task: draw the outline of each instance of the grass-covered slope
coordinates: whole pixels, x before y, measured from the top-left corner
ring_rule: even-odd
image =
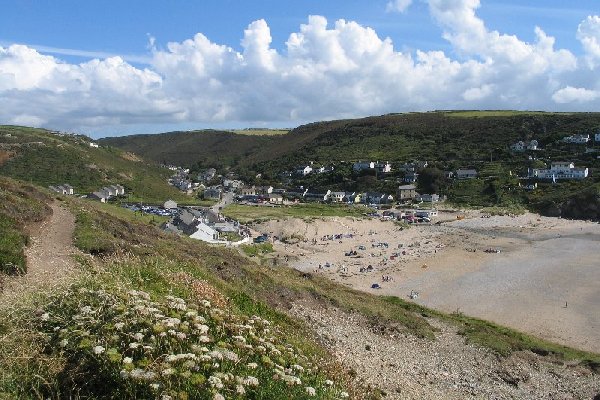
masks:
[[[45,204],[49,199],[48,195],[32,186],[28,185],[23,185],[13,180],[0,177],[0,273],[11,274],[17,274],[26,272],[26,262],[23,249],[29,242],[26,226],[40,222],[51,213],[51,209]]]
[[[512,156],[508,150],[509,145],[519,140],[536,139],[543,148],[565,136],[578,133],[591,133],[600,130],[600,113],[557,113],[502,111],[470,111],[466,112],[439,112],[394,114],[357,119],[313,123],[301,126],[284,135],[270,136],[255,136],[213,131],[167,133],[156,135],[139,135],[103,139],[101,142],[119,147],[156,161],[165,161],[183,165],[193,165],[199,162],[204,165],[250,165],[272,161],[270,168],[288,168],[294,165],[311,160],[319,162],[369,160],[405,161],[416,159],[440,161],[472,162],[489,160],[491,155],[494,160],[510,160]],[[555,155],[560,157],[561,149],[556,149]]]
[[[203,165],[215,167],[221,167],[246,162],[262,152],[266,148],[270,148],[277,138],[284,135],[251,135],[244,133],[237,133],[226,131],[204,130],[206,131],[174,132],[152,135],[135,135],[101,139],[99,143],[120,148],[139,155],[146,159],[161,163],[185,166],[192,166],[199,162]]]
[[[145,201],[164,201],[169,198],[181,201],[188,201],[191,199],[166,183],[171,171],[145,162],[133,155],[115,148],[105,147],[96,148],[90,147],[88,138],[74,135],[57,135],[41,129],[10,126],[0,126],[0,174],[44,187],[67,183],[73,186],[76,193],[85,194],[111,184],[122,184],[133,199],[141,199]]]

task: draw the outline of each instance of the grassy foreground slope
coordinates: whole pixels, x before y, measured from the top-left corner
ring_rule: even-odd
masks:
[[[199,242],[162,233],[155,227],[115,208],[77,199],[64,199],[76,218],[74,242],[85,255],[80,257],[81,273],[70,285],[37,295],[34,307],[0,308],[0,398],[152,398],[159,397],[212,399],[218,394],[230,398],[267,398],[271,399],[310,398],[313,390],[316,398],[342,398],[347,391],[354,398],[377,398],[376,391],[351,385],[352,372],[335,363],[334,358],[316,339],[306,325],[286,315],[285,311],[296,301],[305,300],[359,312],[372,320],[374,330],[393,329],[405,334],[436,340],[437,329],[428,320],[433,319],[456,325],[466,341],[490,348],[502,356],[521,350],[531,350],[560,362],[567,360],[597,369],[600,365],[600,356],[563,347],[493,324],[459,315],[446,315],[391,297],[380,297],[356,291],[317,276],[306,277],[298,271],[259,265],[233,250],[209,246]],[[18,187],[8,187],[7,192],[18,192]]]
[[[170,171],[145,162],[134,155],[115,148],[105,147],[95,148],[89,147],[89,138],[73,135],[57,135],[41,129],[12,126],[0,126],[0,174],[44,187],[67,183],[73,186],[76,193],[85,194],[111,184],[123,184],[133,200],[155,201],[160,202],[170,198],[181,201],[189,201],[192,199],[166,184]]]

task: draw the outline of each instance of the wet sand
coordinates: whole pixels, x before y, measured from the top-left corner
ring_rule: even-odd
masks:
[[[295,235],[296,244],[287,244],[276,241],[275,248],[280,256],[287,256],[290,266],[308,272],[323,274],[334,280],[357,289],[379,294],[392,295],[407,299],[412,290],[420,294],[412,301],[447,312],[458,312],[492,321],[569,346],[600,353],[600,224],[582,221],[571,221],[528,214],[522,216],[481,218],[479,213],[471,212],[466,219],[457,220],[454,214],[441,214],[437,220],[447,220],[440,225],[416,226],[402,230],[391,221],[334,218],[305,222],[300,220],[272,221],[256,226],[257,230],[281,237]],[[485,253],[486,249],[500,250],[499,253]],[[327,235],[342,235],[330,241]],[[343,255],[356,250],[357,256]],[[372,284],[378,284],[381,289],[371,289]]]

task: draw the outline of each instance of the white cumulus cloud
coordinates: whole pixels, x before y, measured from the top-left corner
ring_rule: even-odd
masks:
[[[290,125],[315,120],[355,117],[392,112],[461,108],[571,110],[597,110],[600,105],[600,87],[596,67],[600,57],[599,17],[589,17],[573,30],[587,51],[580,60],[568,49],[557,49],[554,38],[534,26],[535,40],[529,43],[515,36],[489,29],[476,12],[480,4],[479,0],[429,0],[429,9],[434,21],[440,25],[458,58],[441,51],[417,51],[410,53],[399,51],[389,38],[381,38],[374,29],[343,19],[332,22],[321,16],[312,16],[294,32],[290,33],[281,52],[274,49],[270,28],[265,20],[252,21],[243,33],[239,49],[216,43],[201,33],[181,42],[170,42],[163,49],[149,36],[150,61],[146,68],[135,67],[118,56],[72,64],[22,45],[0,46],[0,122],[66,129],[85,129],[156,124],[213,123],[239,122],[248,124],[280,122]],[[411,2],[393,2],[402,6]]]
[[[575,102],[580,103],[584,103],[596,100],[596,99],[600,98],[600,91],[590,90],[583,88],[579,88],[568,86],[555,92],[552,97],[555,102],[563,104],[564,103],[571,103]]]
[[[405,12],[412,3],[412,0],[390,0],[386,5],[386,12],[398,12],[402,13]]]

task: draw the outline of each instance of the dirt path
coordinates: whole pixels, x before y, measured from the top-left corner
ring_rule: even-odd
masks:
[[[43,291],[50,291],[69,280],[77,272],[77,264],[72,256],[79,251],[73,246],[72,241],[75,224],[75,218],[69,211],[61,206],[59,202],[54,202],[51,206],[53,213],[37,230],[30,238],[30,244],[25,251],[27,262],[27,275],[9,278],[5,281],[4,290],[0,295],[0,304],[9,304],[27,295]]]

